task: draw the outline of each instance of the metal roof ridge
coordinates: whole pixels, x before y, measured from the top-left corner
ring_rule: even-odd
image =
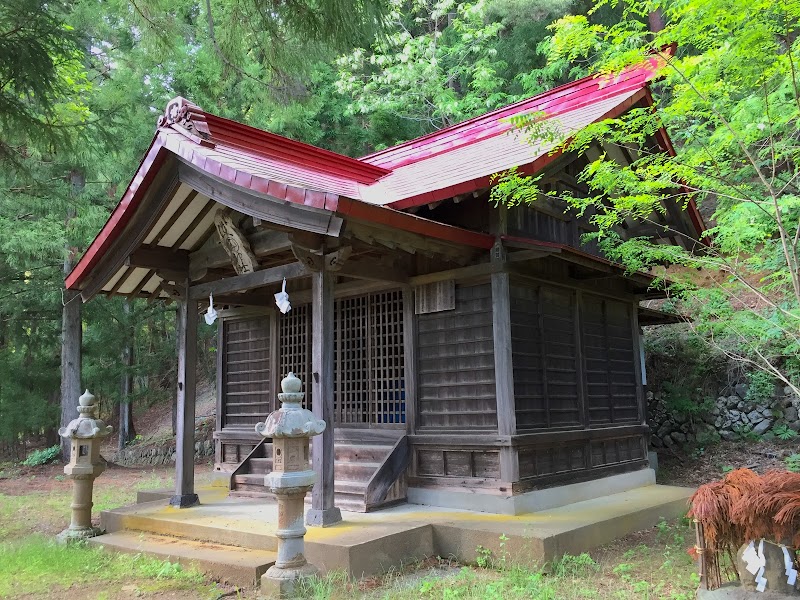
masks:
[[[251,154],[265,156],[312,168],[324,170],[341,176],[350,177],[361,183],[372,183],[391,173],[391,169],[370,163],[283,136],[204,111],[211,133],[211,138],[221,145]]]
[[[404,149],[410,150],[416,145],[420,146],[472,128],[481,123],[497,120],[502,113],[524,110],[525,105],[535,104],[552,97],[560,95],[568,96],[567,90],[579,90],[586,86],[592,86],[603,78],[609,78],[608,74],[599,73],[590,75],[575,81],[566,83],[536,95],[515,102],[447,127],[379,151],[360,157],[362,162],[397,153]],[[639,87],[644,87],[650,79],[656,76],[656,63],[661,61],[659,57],[655,57],[621,71],[614,79],[613,86],[620,85],[646,74]],[[414,162],[413,157],[402,164],[391,165],[393,169],[402,166],[410,162]],[[598,86],[597,91],[604,89]],[[607,94],[606,97],[616,94]]]

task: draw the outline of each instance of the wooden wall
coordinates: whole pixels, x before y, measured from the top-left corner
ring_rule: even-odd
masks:
[[[614,298],[580,289],[554,285],[522,278],[512,278],[511,291],[512,351],[514,369],[514,393],[518,435],[514,441],[518,456],[519,481],[514,488],[520,491],[546,485],[592,478],[615,472],[642,468],[646,463],[646,427],[643,423],[641,387],[639,382],[638,343],[634,298]]]
[[[497,424],[493,345],[491,287],[489,282],[471,285],[457,285],[455,291],[456,298],[455,309],[417,316],[418,430],[454,430],[458,431],[497,430]]]
[[[274,407],[271,325],[269,315],[253,315],[239,318],[220,320],[218,332],[218,382],[217,425],[215,435],[217,441],[216,462],[221,470],[231,470],[242,461],[260,439],[254,430],[254,425],[263,419]]]

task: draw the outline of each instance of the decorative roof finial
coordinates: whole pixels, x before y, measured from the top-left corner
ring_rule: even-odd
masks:
[[[164,113],[158,120],[158,127],[171,128],[183,134],[191,140],[208,147],[215,147],[210,140],[211,135],[204,111],[198,106],[181,96],[174,98],[168,103]]]

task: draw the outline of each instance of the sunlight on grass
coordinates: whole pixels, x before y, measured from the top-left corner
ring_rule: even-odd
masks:
[[[515,556],[508,553],[504,556],[478,554],[484,567],[465,567],[454,569],[444,560],[441,568],[433,568],[427,573],[415,568],[403,574],[392,574],[370,589],[364,589],[364,583],[348,579],[339,572],[307,582],[303,590],[303,597],[315,600],[345,600],[355,598],[390,600],[569,600],[595,599],[600,600],[693,600],[699,582],[694,563],[685,547],[692,531],[686,521],[675,523],[662,522],[656,529],[655,542],[649,545],[641,544],[616,552],[603,550],[572,556],[566,555],[553,561],[542,570],[528,568],[515,564]]]
[[[15,595],[43,593],[77,584],[126,582],[136,584],[136,588],[142,591],[165,590],[191,590],[211,593],[215,588],[207,584],[201,574],[194,570],[185,570],[178,564],[154,559],[140,555],[113,554],[87,545],[64,546],[37,535],[19,542],[0,545],[0,549],[3,559],[0,563],[0,597],[11,597]]]

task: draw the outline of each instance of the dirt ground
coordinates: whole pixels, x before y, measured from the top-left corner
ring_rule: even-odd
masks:
[[[772,469],[786,470],[784,459],[792,454],[800,452],[800,443],[796,441],[743,441],[733,442],[721,442],[705,449],[671,452],[663,449],[659,451],[659,468],[657,481],[661,484],[694,487],[719,479],[729,470],[742,467],[750,468],[760,474]]]

